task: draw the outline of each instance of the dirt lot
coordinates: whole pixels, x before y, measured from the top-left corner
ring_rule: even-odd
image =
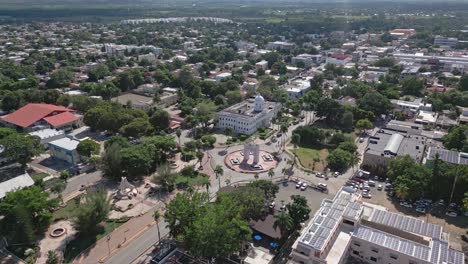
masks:
[[[378,191],[376,187],[371,187],[371,192],[372,198],[369,199],[363,198],[364,201],[386,207],[389,211],[393,212],[400,213],[420,219],[430,223],[441,225],[444,231],[450,234],[450,238],[451,246],[459,250],[463,250],[467,255],[468,251],[468,244],[461,239],[461,235],[465,234],[468,228],[468,217],[465,216],[451,217],[445,215],[445,207],[441,206],[432,206],[427,214],[423,214],[416,212],[415,208],[408,208],[401,206],[396,198],[389,197],[385,191]]]

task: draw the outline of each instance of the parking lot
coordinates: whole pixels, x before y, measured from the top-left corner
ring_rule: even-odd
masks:
[[[321,201],[326,198],[332,199],[334,195],[327,193],[323,193],[318,191],[311,188],[307,188],[306,190],[301,190],[296,187],[296,182],[285,182],[287,183],[279,184],[280,188],[275,200],[277,209],[281,206],[283,201],[285,205],[291,202],[291,195],[301,195],[305,197],[311,210],[310,216],[313,216],[320,207]]]
[[[466,254],[468,248],[468,244],[461,239],[461,235],[465,234],[468,227],[468,217],[465,216],[451,217],[445,215],[446,210],[446,206],[434,205],[429,207],[426,214],[418,213],[415,207],[409,208],[402,206],[397,198],[388,196],[386,190],[378,191],[376,187],[371,187],[370,190],[371,198],[362,198],[364,202],[372,203],[386,207],[391,212],[399,213],[420,219],[430,223],[437,224],[443,226],[445,232],[450,233],[450,239],[453,244],[453,246],[460,250],[464,250]],[[381,184],[384,186],[385,183],[377,182],[376,185]]]

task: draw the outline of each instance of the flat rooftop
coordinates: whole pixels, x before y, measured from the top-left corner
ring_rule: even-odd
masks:
[[[464,165],[468,165],[468,153],[466,153],[455,151],[445,149],[441,148],[430,147],[428,151],[428,154],[427,159],[430,160],[434,160],[437,153],[442,161],[454,164]]]
[[[375,135],[370,137],[368,146],[366,152],[371,154],[389,157],[396,156],[402,156],[407,155],[411,156],[415,160],[421,160],[424,153],[424,149],[426,140],[426,136],[416,135],[412,135],[404,133],[401,133],[387,129],[380,129]]]
[[[262,113],[267,112],[274,111],[274,110],[278,103],[269,101],[265,101],[264,104],[264,111],[262,112],[258,112],[254,110],[254,99],[248,99],[244,101],[229,107],[219,112],[220,114],[227,113],[237,115],[243,117],[249,117],[249,118],[261,115]]]

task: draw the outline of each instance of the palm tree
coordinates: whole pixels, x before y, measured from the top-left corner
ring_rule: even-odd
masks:
[[[272,182],[273,180],[274,175],[275,177],[275,173],[273,169],[271,169],[268,171],[268,175],[271,179]]]
[[[281,171],[283,175],[283,178],[286,173],[286,168],[282,168],[282,171]]]
[[[209,189],[211,186],[211,184],[209,178],[207,178],[203,181],[202,185],[206,188],[208,196],[209,196]]]
[[[286,135],[287,130],[288,132],[288,127],[287,125],[283,123],[280,128],[280,129],[282,133],[283,149],[284,151],[285,145],[285,140],[283,139]]]
[[[153,218],[155,221],[157,226],[158,234],[158,241],[159,243],[161,239],[160,234],[159,224],[159,220],[161,216],[162,215],[158,212],[160,211],[155,211],[153,214]]]
[[[225,133],[228,138],[229,139],[225,142],[231,142],[232,140],[233,131],[232,128],[226,128],[225,131]],[[226,144],[226,151],[229,146],[229,144]]]
[[[358,153],[353,153],[350,160],[349,161],[349,166],[352,168],[353,174],[355,170],[354,170],[356,165],[358,165],[360,161],[360,157]]]
[[[179,147],[180,145],[180,138],[182,133],[183,132],[179,129],[176,130],[176,135],[178,139]]]
[[[202,160],[204,156],[204,153],[201,151],[197,151],[196,155],[198,160],[199,160],[200,166],[201,168],[202,164]]]
[[[59,264],[59,258],[56,252],[51,250],[49,252],[48,250],[46,264]]]
[[[223,176],[224,170],[223,172],[223,167],[221,165],[217,165],[214,170],[214,172],[219,183],[219,189],[221,189],[221,177]]]
[[[273,228],[276,230],[278,228],[279,228],[282,236],[283,236],[289,232],[292,229],[293,225],[293,220],[288,214],[283,211],[278,214],[274,216],[275,220],[273,224]]]
[[[401,199],[406,199],[408,197],[409,193],[409,188],[405,185],[397,185],[395,189],[397,197]]]
[[[255,180],[258,180],[259,179],[259,175],[260,174],[256,173],[254,175]]]

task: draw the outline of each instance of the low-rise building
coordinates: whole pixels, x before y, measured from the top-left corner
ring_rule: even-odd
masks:
[[[403,112],[411,112],[416,113],[421,110],[424,111],[432,111],[432,104],[427,103],[423,103],[421,98],[418,98],[412,101],[398,100],[392,99],[391,102],[393,104],[394,108]]]
[[[281,107],[280,103],[265,101],[262,96],[256,96],[254,100],[249,99],[229,107],[217,113],[218,120],[217,127],[223,129],[228,128],[232,129],[234,133],[250,135],[254,134],[258,128],[265,127],[269,127],[273,118],[277,113]]]
[[[215,78],[216,82],[221,82],[226,81],[230,79],[231,79],[232,75],[231,73],[225,72],[223,73],[217,74]]]
[[[304,78],[298,78],[290,81],[282,87],[286,90],[286,91],[290,100],[295,101],[296,101],[307,93],[311,88],[310,80],[314,78],[311,77],[308,77]]]
[[[46,129],[36,131],[28,133],[28,134],[32,136],[36,136],[40,138],[40,143],[47,147],[49,142],[62,138],[66,136],[64,131],[55,129],[46,128]]]
[[[460,107],[461,109],[461,113],[459,117],[459,122],[462,124],[468,124],[468,107]]]
[[[28,104],[12,113],[2,117],[1,120],[6,126],[27,132],[49,128],[68,130],[72,128],[72,126],[79,126],[82,116],[72,113],[75,111],[64,107],[48,104]]]
[[[297,56],[296,56],[291,59],[292,64],[297,66],[300,62],[304,64],[305,67],[307,67],[311,65],[317,65],[323,63],[324,59],[324,56],[320,54],[313,54],[315,55],[309,54],[301,54]]]
[[[295,44],[293,43],[282,41],[276,41],[274,42],[269,42],[266,46],[267,49],[272,50],[276,50],[280,49],[289,50],[294,48],[295,46]]]
[[[128,93],[112,98],[111,101],[117,102],[124,106],[130,106],[131,108],[146,111],[150,110],[154,105],[153,98],[148,96],[145,96],[133,93]]]
[[[267,70],[268,68],[268,62],[264,60],[261,61],[256,63],[255,66],[256,70],[263,69],[263,70]]]
[[[75,165],[81,162],[81,157],[77,151],[77,147],[80,141],[70,137],[65,137],[60,139],[52,141],[48,143],[50,152],[52,157],[62,160],[70,164]]]
[[[364,153],[362,165],[365,166],[381,166],[386,167],[390,162],[392,160],[399,156],[403,156],[408,155],[417,162],[421,162],[423,157],[426,141],[426,136],[408,134],[386,129],[381,129],[376,134],[369,137],[368,145]]]
[[[347,64],[347,63],[351,61],[350,57],[346,56],[348,55],[340,54],[332,54],[328,56],[327,55],[326,64],[333,64],[339,66],[343,66]]]
[[[459,42],[457,38],[452,38],[440,36],[436,36],[434,39],[434,44],[435,46],[444,47],[453,47],[457,46]]]

